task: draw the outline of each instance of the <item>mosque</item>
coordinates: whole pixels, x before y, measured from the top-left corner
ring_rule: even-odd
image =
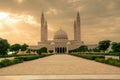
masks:
[[[53,53],[68,53],[69,50],[72,50],[77,48],[81,46],[82,45],[84,45],[84,43],[85,42],[81,41],[81,28],[80,19],[80,15],[78,11],[77,14],[75,21],[74,19],[74,40],[70,40],[69,41],[68,36],[67,34],[64,30],[60,29],[59,30],[55,32],[53,40],[48,40],[48,27],[47,22],[44,16],[44,13],[42,13],[41,18],[41,42],[38,42],[38,45],[34,46],[29,46],[29,49],[39,49],[43,47],[46,47],[48,51],[49,50],[53,50]]]

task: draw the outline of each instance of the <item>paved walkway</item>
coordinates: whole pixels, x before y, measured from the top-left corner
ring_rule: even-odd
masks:
[[[64,75],[76,75],[87,74],[85,75],[90,74],[118,74],[116,75],[120,74],[120,68],[112,66],[105,64],[100,63],[93,61],[80,58],[68,55],[62,54],[64,55],[54,55],[47,57],[31,61],[29,61],[22,63],[18,64],[3,68],[0,69],[0,75],[9,75],[22,74],[20,75],[25,74],[38,74],[42,75],[45,74],[62,75],[66,74]]]

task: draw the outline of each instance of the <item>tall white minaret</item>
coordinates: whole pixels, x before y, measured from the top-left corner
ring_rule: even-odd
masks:
[[[45,21],[44,14],[42,11],[41,20],[41,42],[43,42],[47,41],[48,36],[47,35],[47,21]]]
[[[80,17],[79,12],[77,12],[77,16],[75,21],[74,22],[74,40],[79,41],[81,41],[81,37],[80,34],[81,36],[80,29]]]

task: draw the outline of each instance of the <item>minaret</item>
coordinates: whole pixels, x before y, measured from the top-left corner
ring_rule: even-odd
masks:
[[[74,40],[77,40],[76,35],[76,21],[74,19]]]
[[[45,41],[49,40],[48,39],[48,34],[47,30],[48,24],[47,26],[47,21],[45,21],[45,26],[44,24],[45,30],[44,34],[45,32]]]
[[[42,11],[41,20],[41,42],[43,42],[47,41],[47,21],[45,21],[44,14]]]
[[[81,37],[80,34],[81,36],[80,31],[80,17],[79,12],[77,12],[77,16],[75,21],[74,22],[74,40],[79,41],[81,41]]]

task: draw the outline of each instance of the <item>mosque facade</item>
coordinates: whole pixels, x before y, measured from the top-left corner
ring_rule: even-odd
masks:
[[[54,40],[48,40],[48,27],[47,22],[44,16],[44,13],[42,13],[41,18],[41,41],[37,43],[39,44],[35,46],[29,46],[30,49],[39,49],[43,47],[46,47],[48,51],[51,50],[53,50],[53,53],[68,53],[69,50],[72,50],[77,48],[81,46],[82,45],[84,45],[84,43],[85,42],[81,41],[81,30],[80,15],[78,11],[77,14],[75,21],[74,19],[74,27],[73,25],[74,29],[74,40],[70,40],[68,39],[68,35],[64,30],[60,29],[59,30],[55,32],[53,39]]]

